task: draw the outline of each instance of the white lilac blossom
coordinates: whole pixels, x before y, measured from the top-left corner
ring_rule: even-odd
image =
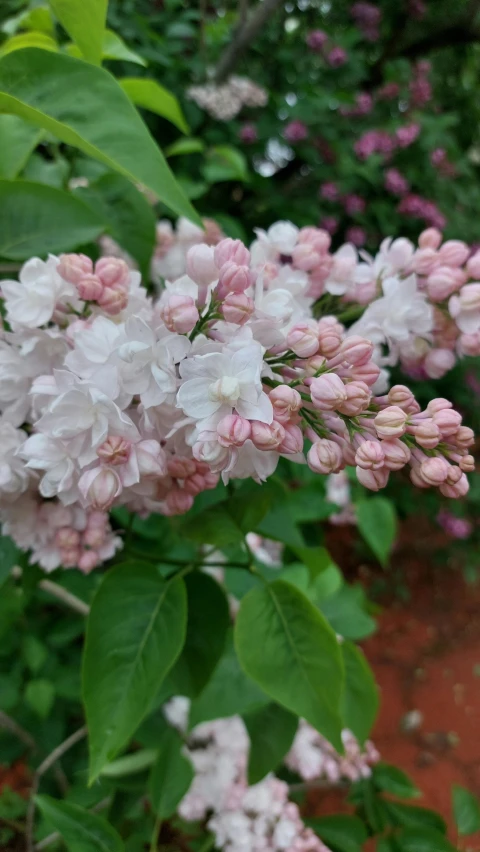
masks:
[[[285,764],[305,781],[324,780],[328,783],[335,785],[344,780],[352,782],[371,776],[371,766],[377,762],[380,757],[374,745],[368,740],[362,749],[354,735],[348,730],[342,731],[342,739],[345,750],[344,755],[339,755],[334,748],[323,736],[304,720],[300,720],[298,729],[291,748],[285,759]]]
[[[252,108],[265,106],[268,101],[268,92],[250,79],[233,75],[224,83],[220,84],[210,83],[190,87],[187,92],[188,96],[201,108],[220,121],[226,121],[233,118],[246,106]]]
[[[141,282],[140,274],[119,257],[101,257],[96,263],[81,253],[26,262],[17,282],[4,282],[2,289],[9,327],[0,340],[0,426],[3,438],[0,465],[0,511],[4,529],[47,570],[58,564],[90,570],[117,549],[105,515],[112,506],[124,506],[132,512],[172,515],[187,513],[199,493],[234,478],[251,478],[261,483],[273,474],[281,457],[305,464],[320,475],[338,474],[352,464],[362,485],[375,491],[385,487],[391,473],[408,465],[415,486],[437,487],[445,497],[462,497],[469,487],[465,474],[474,468],[469,450],[474,435],[446,399],[432,400],[424,411],[404,385],[377,391],[381,367],[375,363],[376,349],[390,347],[390,357],[411,358],[418,340],[428,343],[437,332],[430,330],[432,309],[413,263],[423,265],[438,253],[442,264],[465,263],[463,245],[451,241],[436,249],[383,245],[381,265],[390,275],[377,284],[384,294],[372,302],[356,328],[347,330],[332,314],[313,316],[327,282],[336,282],[325,295],[329,300],[351,300],[353,286],[362,289],[376,262],[359,261],[351,248],[329,256],[329,240],[319,228],[303,228],[281,222],[260,233],[253,255],[238,239],[206,239],[184,222],[177,228],[196,240],[185,253],[185,270],[152,298]],[[461,284],[459,316],[469,312],[475,328],[478,284]],[[45,500],[65,522],[52,539],[41,528]],[[94,535],[88,526],[88,517],[104,517],[103,533]],[[23,504],[34,519],[30,537],[20,522]],[[461,281],[477,273],[478,259],[472,257]],[[438,373],[446,358],[435,357],[429,363]],[[460,336],[472,348],[473,332]],[[408,258],[409,269],[399,269],[401,257]],[[436,283],[445,289],[442,266]],[[339,291],[343,277],[348,285],[343,295]]]

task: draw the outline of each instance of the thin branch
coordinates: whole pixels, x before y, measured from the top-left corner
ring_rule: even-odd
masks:
[[[241,57],[256,37],[266,23],[269,18],[282,3],[282,0],[263,0],[263,3],[258,4],[255,10],[247,19],[244,24],[235,30],[230,43],[226,48],[221,56],[217,66],[214,79],[216,83],[220,83],[224,81],[233,70]]]
[[[86,725],[75,732],[51,752],[40,765],[37,769],[33,778],[32,783],[26,819],[26,852],[34,852],[34,843],[33,838],[35,814],[35,798],[38,791],[40,782],[43,775],[71,748],[85,737],[88,733]]]
[[[2,263],[0,266],[0,274],[3,274],[20,271],[21,267],[21,264],[11,263]]]
[[[30,749],[35,750],[37,746],[35,741],[28,731],[24,729],[14,720],[1,710],[0,713],[0,728],[12,733]]]
[[[86,603],[76,596],[67,591],[60,585],[49,580],[41,580],[39,583],[39,587],[48,593],[54,596],[75,611],[84,616],[88,616],[90,609]]]

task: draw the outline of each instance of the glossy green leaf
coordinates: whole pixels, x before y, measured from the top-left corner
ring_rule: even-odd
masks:
[[[249,180],[249,176],[247,162],[244,154],[239,150],[233,147],[225,145],[219,145],[208,150],[206,154],[206,161],[203,168],[203,173],[205,180],[209,183],[214,183],[228,181],[238,181],[245,182]]]
[[[69,852],[123,852],[124,846],[120,837],[113,827],[102,817],[74,804],[58,800],[46,795],[36,795],[35,802],[44,817],[54,830],[58,831],[65,843]]]
[[[51,8],[63,27],[78,47],[84,58],[95,64],[99,64],[101,59],[108,3],[108,0],[49,0]]]
[[[298,725],[298,717],[276,703],[270,703],[264,707],[246,713],[243,717],[250,740],[248,771],[248,782],[252,785],[257,783],[270,772],[276,770],[291,747]]]
[[[418,797],[420,793],[418,789],[404,772],[397,767],[384,762],[380,762],[374,766],[372,773],[373,782],[376,788],[400,797],[409,799]]]
[[[16,51],[28,48],[38,48],[47,51],[58,51],[58,46],[55,40],[47,34],[42,32],[30,31],[13,36],[2,44],[0,48],[0,58]]]
[[[50,35],[54,35],[54,25],[51,13],[47,6],[35,6],[5,20],[0,27],[0,31],[10,36],[20,31],[26,31],[31,30],[46,33]]]
[[[268,585],[254,588],[242,600],[235,627],[235,644],[240,662],[247,674],[261,686],[264,691],[276,701],[294,713],[305,718],[342,752],[340,706],[344,676],[342,659],[335,634],[321,614],[297,588],[280,580]]]
[[[308,567],[311,579],[314,580],[320,574],[329,568],[333,563],[332,558],[328,551],[325,547],[293,547],[295,555]]]
[[[368,836],[366,826],[358,817],[345,814],[328,816],[318,817],[307,820],[307,824],[311,827],[324,843],[335,852],[361,852],[364,844]]]
[[[351,642],[342,642],[341,647],[345,670],[345,688],[342,702],[344,727],[352,731],[362,746],[370,734],[378,712],[379,704],[379,696],[374,676],[362,651]]]
[[[131,101],[137,106],[153,112],[174,124],[182,133],[189,134],[189,128],[177,99],[174,95],[154,80],[146,78],[124,78],[118,81]],[[172,155],[166,152],[168,156]]]
[[[388,801],[386,805],[392,824],[403,827],[412,827],[431,828],[443,834],[446,834],[447,828],[446,824],[441,815],[434,811],[426,808],[415,805],[408,805],[400,802]]]
[[[0,181],[0,256],[13,260],[24,260],[36,255],[45,256],[50,252],[57,253],[74,249],[97,238],[104,229],[104,225],[98,214],[85,205],[82,201],[71,194],[44,184],[22,181]]]
[[[261,535],[283,543],[293,548],[299,547],[303,547],[305,543],[302,535],[298,527],[292,519],[287,506],[279,504],[274,506],[261,521],[256,530]]]
[[[115,567],[106,574],[94,598],[88,620],[83,670],[83,694],[89,731],[90,763],[90,781],[94,781],[103,768],[128,741],[146,714],[164,678],[179,656],[185,640],[187,608],[185,587],[182,580],[164,581],[153,565],[131,562]]]
[[[416,827],[414,828],[405,828],[399,834],[395,836],[395,848],[400,852],[456,852],[456,848],[448,840],[445,836],[435,830]]]
[[[185,581],[188,605],[188,615],[185,645],[180,656],[168,676],[169,684],[173,684],[173,693],[194,698],[204,689],[223,653],[228,629],[230,624],[230,617],[227,599],[222,589],[214,579],[205,573],[196,572],[186,577]]]
[[[338,589],[335,593],[319,601],[319,607],[335,631],[346,639],[357,640],[364,638],[372,634],[376,628],[376,623],[366,610],[366,597],[362,586],[349,586],[345,584]]]
[[[152,208],[142,193],[126,178],[118,174],[110,173],[103,176],[86,188],[80,188],[74,192],[101,216],[106,225],[108,232],[129,255],[137,262],[144,277],[148,279],[151,259],[155,244],[155,216]]]
[[[170,145],[165,151],[166,156],[169,157],[203,152],[205,145],[203,141],[198,138],[180,138]]]
[[[25,692],[25,699],[27,703],[36,714],[42,719],[46,719],[49,715],[54,703],[55,695],[55,688],[52,682],[43,678],[32,680],[27,684]]]
[[[64,55],[31,48],[12,53],[0,60],[0,111],[13,113],[47,130],[62,141],[79,149],[135,182],[141,183],[153,191],[163,203],[175,212],[201,224],[200,220],[180,189],[162,154],[130,100],[111,74],[86,62]]]
[[[452,800],[454,816],[459,834],[464,835],[468,835],[480,831],[480,802],[478,797],[466,789],[459,785],[454,785],[452,789]]]
[[[394,506],[391,501],[384,497],[376,496],[357,502],[356,507],[356,512],[358,528],[370,548],[383,566],[387,564],[397,533],[397,520]]]
[[[177,806],[188,790],[192,782],[194,775],[193,767],[190,761],[182,752],[183,742],[178,732],[169,726],[165,731],[159,743],[159,749],[157,761],[152,768],[149,785],[149,790],[152,807],[157,817],[162,820],[170,817],[175,811]]]
[[[147,61],[137,53],[131,50],[120,36],[112,30],[108,29],[104,33],[102,45],[102,56],[107,59],[114,60],[126,61],[146,67]]]
[[[243,542],[244,536],[241,530],[229,513],[225,505],[220,505],[204,510],[192,518],[186,517],[182,525],[185,531],[185,535],[189,538],[201,544],[207,542],[220,548],[233,544]]]
[[[9,536],[0,536],[0,588],[10,575],[12,569],[18,562],[21,555],[21,551],[17,547]]]
[[[263,691],[248,677],[240,666],[233,644],[232,631],[227,636],[225,651],[211,678],[199,697],[192,701],[189,720],[190,728],[204,721],[241,714],[268,704],[269,700]]]
[[[102,769],[101,776],[109,778],[116,778],[141,772],[150,767],[155,763],[158,755],[157,749],[143,749],[123,756],[108,764]]]

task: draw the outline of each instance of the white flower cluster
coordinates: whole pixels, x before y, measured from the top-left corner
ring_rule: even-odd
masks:
[[[266,106],[268,99],[268,92],[250,79],[233,75],[223,84],[210,83],[190,87],[187,94],[198,106],[220,121],[227,121],[233,118],[245,107],[257,108]]]
[[[186,274],[166,282],[158,298],[150,298],[137,273],[121,258],[103,257],[94,264],[86,255],[50,256],[46,262],[34,257],[23,266],[18,280],[1,282],[6,324],[0,344],[0,427],[4,439],[0,447],[0,508],[2,519],[13,531],[12,512],[18,517],[22,502],[34,500],[41,518],[43,501],[84,513],[59,526],[50,544],[57,555],[39,560],[48,569],[61,563],[90,570],[117,547],[107,523],[93,535],[87,521],[90,513],[106,512],[115,503],[138,513],[182,514],[190,509],[197,494],[231,478],[267,479],[275,470],[281,456],[309,465],[314,472],[326,475],[356,464],[358,480],[375,491],[385,486],[391,472],[410,464],[412,480],[420,487],[438,486],[445,496],[460,497],[469,489],[465,474],[474,467],[468,449],[474,437],[447,400],[433,400],[423,412],[407,387],[397,386],[381,397],[373,394],[381,370],[372,360],[374,345],[369,339],[348,333],[332,315],[314,319],[311,275],[298,267],[298,258],[324,237],[322,231],[278,223],[249,250],[239,240],[221,239],[214,245],[196,241],[186,252]],[[23,548],[25,536],[13,534]]]
[[[288,785],[271,774],[255,785],[249,786],[247,780],[249,740],[245,725],[239,716],[199,724],[188,736],[185,751],[195,770],[194,781],[178,808],[179,815],[188,821],[208,819],[207,826],[214,834],[216,847],[226,852],[330,852],[313,831],[304,825],[297,805],[288,800]],[[165,713],[170,722],[185,731],[188,712],[188,698],[173,698],[166,706]]]
[[[299,727],[290,751],[285,760],[286,765],[300,776],[304,781],[318,780],[324,780],[329,784],[335,785],[343,780],[352,782],[371,776],[371,766],[380,760],[380,756],[373,743],[367,741],[363,750],[355,737],[349,730],[342,731],[342,738],[345,749],[345,755],[339,755],[328,741],[304,720],[300,720]]]

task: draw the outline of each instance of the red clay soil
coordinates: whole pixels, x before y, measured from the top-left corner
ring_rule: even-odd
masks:
[[[379,631],[362,645],[381,689],[381,710],[372,737],[384,760],[396,764],[409,774],[423,793],[419,804],[438,810],[449,824],[451,839],[457,843],[451,812],[451,788],[456,782],[480,796],[480,585],[467,585],[459,568],[432,568],[431,563],[432,547],[445,544],[434,531],[425,529],[416,522],[415,548],[409,542],[404,532],[393,561],[393,568],[402,571],[411,598],[406,604],[391,598],[379,619]],[[351,559],[353,555],[343,537],[340,554],[338,540],[329,543],[338,559]],[[480,852],[480,834],[459,842],[459,848]],[[321,797],[316,808],[317,813],[333,812],[334,800],[326,801]],[[420,722],[414,730],[405,730],[405,724],[413,710]],[[371,579],[371,569],[362,571],[367,580]]]

